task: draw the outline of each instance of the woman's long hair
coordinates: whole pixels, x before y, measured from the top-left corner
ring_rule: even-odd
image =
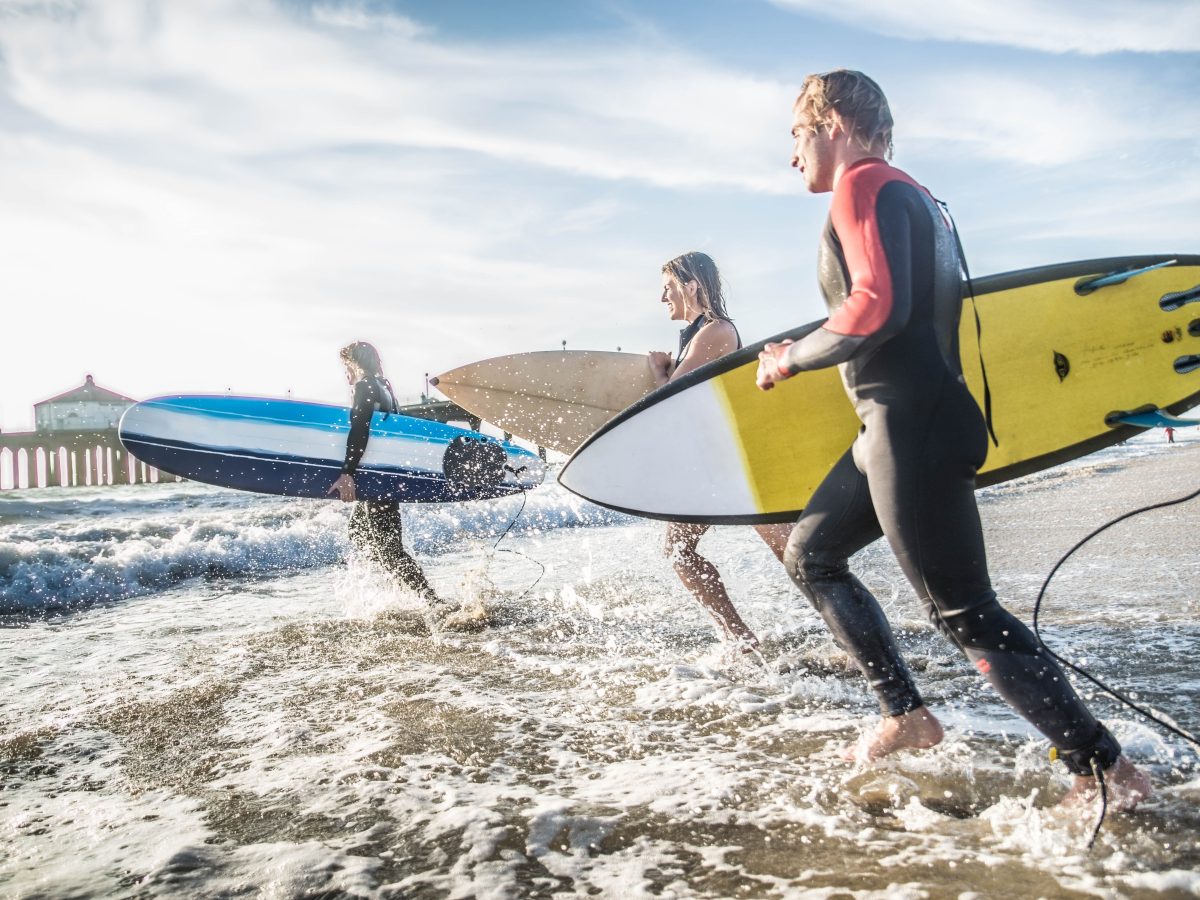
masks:
[[[399,404],[389,380],[384,375],[380,355],[373,345],[364,341],[356,341],[340,349],[339,356],[347,365],[353,364],[359,368],[365,377],[373,377],[382,382],[389,392],[394,405],[398,408]]]
[[[373,345],[364,341],[356,341],[340,349],[339,354],[344,363],[356,365],[365,375],[383,377],[382,365],[379,353]]]
[[[691,251],[673,259],[663,265],[662,270],[682,284],[697,282],[697,300],[705,317],[711,321],[721,320],[732,321],[725,308],[725,300],[720,273],[714,261],[707,254],[697,251]]]

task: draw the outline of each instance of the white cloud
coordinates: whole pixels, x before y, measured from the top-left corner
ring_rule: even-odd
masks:
[[[341,3],[339,4],[318,4],[312,8],[312,16],[315,22],[322,25],[368,31],[380,31],[399,32],[410,38],[425,34],[428,30],[412,20],[393,12],[369,7]]]
[[[598,199],[595,192],[522,191],[512,181],[581,176],[603,183],[777,191],[789,180],[757,135],[775,130],[761,82],[702,66],[677,51],[644,58],[629,48],[572,45],[498,48],[449,45],[398,19],[385,28],[349,7],[324,7],[309,21],[262,0],[195,0],[186,4],[104,1],[44,16],[45,7],[0,19],[5,90],[24,113],[21,129],[0,139],[0,235],[12,263],[0,270],[0,294],[20,298],[7,321],[0,402],[6,419],[23,419],[27,403],[63,389],[92,369],[100,381],[132,395],[223,387],[337,399],[343,390],[332,348],[353,337],[378,340],[398,381],[411,386],[416,372],[571,338],[588,320],[569,310],[640,292],[642,284],[613,263],[614,246],[548,254],[536,246],[568,233],[587,244],[589,232],[630,211],[616,198]],[[82,371],[46,366],[43,344],[26,338],[53,330],[56,358]],[[653,287],[660,253],[649,248],[644,279]],[[784,147],[786,102],[778,105],[780,154]],[[715,118],[734,124],[725,137],[714,138]],[[321,346],[332,358],[327,366],[312,357]]]
[[[29,20],[4,28],[13,96],[61,126],[98,135],[116,133],[216,152],[272,152],[299,147],[359,143],[462,151],[604,179],[629,179],[667,187],[725,186],[762,191],[785,191],[770,139],[783,151],[788,87],[724,71],[675,51],[647,53],[641,48],[564,46],[493,49],[457,47],[426,40],[420,28],[395,26],[382,34],[369,26],[375,19],[353,7],[318,7],[317,23],[362,24],[350,33],[309,28],[262,3],[203,2],[157,5],[154,16],[139,16],[140,5],[109,0],[80,14],[69,29],[52,20]]]
[[[1055,53],[1101,54],[1127,51],[1147,53],[1200,51],[1200,4],[1192,0],[1052,0],[1007,0],[1001,4],[991,0],[908,0],[899,3],[888,0],[842,0],[834,5],[822,0],[773,0],[779,7],[841,22],[877,33],[900,38],[1001,45]]]
[[[958,72],[947,78],[910,86],[896,98],[897,141],[922,143],[933,154],[950,151],[989,161],[1035,166],[1057,166],[1095,157],[1099,153],[1111,154],[1114,147],[1123,146],[1133,139],[1139,126],[1132,116],[1136,111],[1112,96],[1101,97],[1085,86],[1048,83],[1035,77],[976,71]]]
[[[7,427],[31,402],[69,387],[90,370],[102,384],[133,395],[222,388],[339,400],[345,391],[333,350],[346,339],[376,340],[402,393],[411,393],[423,374],[496,354],[589,341],[641,349],[666,346],[672,333],[656,302],[659,263],[693,246],[714,252],[737,290],[735,313],[749,340],[819,314],[810,262],[824,203],[805,199],[786,164],[792,84],[685,50],[643,30],[625,41],[533,38],[519,46],[458,41],[370,5],[321,5],[313,17],[263,0],[103,1],[0,14],[0,114],[12,123],[0,135],[0,238],[6,248],[0,295],[10,299],[0,339],[0,402]],[[1200,137],[1195,101],[1173,97],[1157,78],[1133,79],[1121,91],[1092,87],[1079,75],[1053,82],[1039,72],[999,74],[980,68],[898,75],[886,83],[898,113],[901,160],[980,162],[967,185],[995,193],[995,174],[1031,169],[1051,180],[1099,185],[1096,197],[1055,204],[1056,220],[1003,212],[979,220],[1003,245],[1008,222],[1044,221],[1046,234],[1067,232],[1073,215],[1112,207],[1114,194],[1140,196],[1145,236],[1198,233],[1168,189],[1157,195],[1145,185],[1197,174],[1197,159],[1179,147]],[[1114,146],[1142,161],[1122,183],[1096,181],[1097,164]],[[1167,147],[1183,161],[1172,166],[1145,154]],[[1120,221],[1086,223],[1118,241]],[[964,183],[942,182],[936,186],[954,200]],[[54,360],[47,365],[45,330],[52,330]]]

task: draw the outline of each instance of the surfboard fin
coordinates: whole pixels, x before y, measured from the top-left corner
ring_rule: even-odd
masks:
[[[1200,419],[1184,419],[1169,414],[1160,409],[1155,409],[1139,412],[1126,412],[1110,414],[1106,419],[1107,424],[1114,426],[1122,424],[1145,428],[1165,427],[1169,426],[1177,428],[1200,425]]]
[[[1115,271],[1096,276],[1088,276],[1077,281],[1074,287],[1076,294],[1085,296],[1102,287],[1120,284],[1138,275],[1168,266],[1176,264],[1177,260],[1173,259],[1151,265],[1132,269]]]
[[[1160,307],[1163,311],[1170,312],[1177,310],[1189,303],[1200,302],[1200,284],[1188,290],[1168,293],[1161,297],[1159,303]]]

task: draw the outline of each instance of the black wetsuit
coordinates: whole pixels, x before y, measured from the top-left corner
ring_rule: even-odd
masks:
[[[402,522],[398,501],[369,500],[356,502],[349,524],[349,535],[353,544],[372,558],[399,581],[427,599],[437,599],[416,560],[404,548],[402,542]],[[346,454],[341,473],[353,476],[367,447],[372,416],[377,411],[393,413],[399,409],[389,383],[381,377],[367,376],[355,384]]]
[[[954,642],[1015,710],[1053,742],[1073,772],[1088,775],[1093,757],[1105,768],[1119,756],[1119,745],[1086,708],[1056,663],[1041,651],[1031,631],[998,604],[988,576],[982,530],[974,495],[976,471],[987,455],[987,435],[983,418],[962,377],[957,338],[962,299],[960,262],[951,228],[928,192],[882,159],[865,159],[846,170],[836,186],[819,256],[819,277],[830,315],[825,325],[791,346],[779,362],[790,373],[836,365],[863,426],[856,440],[818,488],[790,536],[784,562],[793,579],[820,612],[840,645],[853,656],[877,693],[884,715],[900,715],[923,704],[877,601],[848,569],[848,559],[856,552],[884,535],[934,624]]]

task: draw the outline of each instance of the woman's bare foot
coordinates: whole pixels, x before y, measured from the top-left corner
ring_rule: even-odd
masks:
[[[923,706],[901,715],[882,718],[874,727],[867,731],[854,743],[843,749],[842,756],[846,760],[866,763],[875,761],[903,749],[929,749],[942,741],[944,733],[939,721]]]
[[[726,635],[726,641],[738,650],[742,655],[747,655],[760,652],[760,643],[756,636],[751,632],[748,631],[744,634],[739,635],[729,634]]]
[[[1147,799],[1152,792],[1151,780],[1122,754],[1114,764],[1103,772],[1110,808],[1122,811],[1131,811],[1143,800]],[[1073,776],[1073,783],[1060,805],[1067,807],[1089,803],[1099,795],[1098,786],[1095,778],[1090,776]]]

